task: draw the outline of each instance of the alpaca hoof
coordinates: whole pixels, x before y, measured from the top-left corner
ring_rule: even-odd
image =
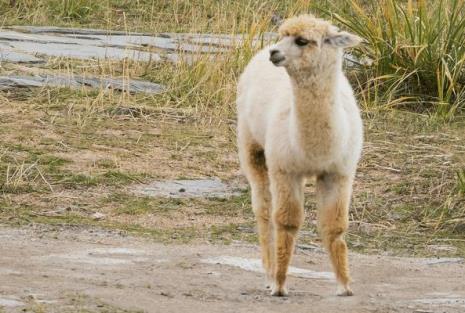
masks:
[[[342,289],[338,290],[337,295],[343,297],[352,296],[354,295],[352,290],[348,287],[344,287],[346,288],[340,288]]]
[[[271,276],[267,276],[265,280],[265,289],[269,290],[270,288],[271,290],[274,283],[274,281]]]
[[[273,288],[272,292],[271,293],[272,296],[281,297],[286,297],[288,296],[288,292],[287,292],[286,288],[282,287],[283,288]]]

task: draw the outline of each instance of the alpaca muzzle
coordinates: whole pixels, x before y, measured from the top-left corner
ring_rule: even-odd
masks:
[[[275,65],[277,66],[285,60],[285,57],[279,50],[273,49],[274,50],[270,50],[270,56],[269,60]]]

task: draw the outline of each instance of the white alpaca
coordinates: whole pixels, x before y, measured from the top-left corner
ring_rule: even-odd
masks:
[[[268,278],[273,284],[272,295],[282,296],[287,294],[285,284],[287,271],[294,248],[295,236],[303,221],[303,190],[306,178],[316,176],[317,183],[318,226],[325,246],[329,252],[335,274],[340,286],[339,295],[352,295],[347,256],[347,248],[344,238],[348,225],[348,213],[353,181],[362,147],[363,136],[362,123],[352,88],[342,70],[343,48],[354,46],[360,43],[361,38],[346,32],[341,32],[328,22],[309,15],[304,15],[286,20],[279,29],[280,39],[278,43],[259,52],[247,66],[239,81],[237,101],[238,119],[238,142],[241,165],[251,186],[252,196],[252,206],[257,219],[263,264]]]

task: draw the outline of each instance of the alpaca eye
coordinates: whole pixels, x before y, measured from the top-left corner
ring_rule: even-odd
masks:
[[[299,46],[306,46],[309,42],[310,41],[306,39],[301,37],[297,37],[295,40],[295,44]]]

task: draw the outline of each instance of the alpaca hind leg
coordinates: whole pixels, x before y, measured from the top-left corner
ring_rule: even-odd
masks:
[[[262,262],[266,275],[266,282],[265,287],[270,289],[273,275],[273,254],[272,235],[270,217],[271,201],[271,197],[269,189],[269,182],[265,159],[263,151],[260,146],[251,143],[240,145],[240,153],[241,163],[245,172],[251,187],[252,199],[252,208],[257,221],[258,235],[261,248]]]
[[[287,296],[286,281],[288,268],[294,251],[295,239],[297,233],[303,222],[303,179],[277,173],[273,175],[271,185],[273,208],[273,219],[275,235],[275,264],[274,277],[275,279],[272,292],[272,296]]]
[[[343,296],[351,296],[353,293],[349,286],[351,279],[350,279],[348,259],[348,251],[344,236],[348,226],[348,212],[352,190],[352,179],[333,175],[326,175],[317,178],[318,226],[325,246],[329,253],[334,272],[339,285],[337,294]]]

